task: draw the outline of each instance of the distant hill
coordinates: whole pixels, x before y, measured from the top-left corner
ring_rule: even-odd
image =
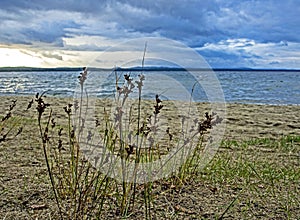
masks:
[[[38,72],[55,71],[70,71],[77,72],[82,70],[82,68],[80,67],[67,67],[47,68],[25,67],[0,67],[0,72],[15,72],[34,71]],[[212,69],[196,68],[191,68],[171,67],[159,66],[155,66],[145,67],[137,66],[135,67],[126,68],[120,67],[118,67],[114,70],[121,71],[187,71],[193,71],[200,70],[204,71],[206,70],[210,70]],[[218,71],[300,71],[299,69],[262,69],[242,68],[214,68],[211,70]],[[90,67],[87,69],[92,70],[96,70],[111,71],[115,68],[106,69],[102,68],[96,68]]]
[[[83,68],[75,67],[67,67],[49,68],[45,68],[27,67],[1,67],[0,70],[0,72],[12,72],[12,71],[16,72],[33,71],[40,71],[38,72],[45,71],[81,71],[82,69]]]

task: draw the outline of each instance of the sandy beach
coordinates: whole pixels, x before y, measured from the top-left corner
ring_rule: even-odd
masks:
[[[226,131],[225,129],[224,139],[233,139],[244,140],[254,138],[279,138],[285,135],[300,135],[300,105],[264,105],[248,104],[226,103],[226,116],[224,121],[226,125]],[[29,102],[33,97],[14,97],[4,96],[0,98],[0,112],[3,116],[11,103],[11,100],[17,100],[17,105],[20,109],[16,109],[17,114],[23,114]],[[64,117],[63,107],[73,102],[73,98],[60,98],[46,97],[45,100],[50,103],[53,110],[59,117]],[[207,104],[204,103],[199,106],[207,107]]]
[[[300,216],[299,203],[299,180],[295,176],[299,175],[299,142],[289,142],[283,149],[276,141],[289,135],[299,137],[300,133],[300,106],[285,106],[242,104],[227,103],[226,108],[226,129],[223,140],[230,143],[248,141],[254,139],[259,140],[249,147],[249,142],[241,149],[235,145],[231,147],[223,147],[219,149],[218,155],[214,158],[213,163],[198,176],[182,186],[173,186],[167,181],[154,189],[161,193],[155,194],[156,209],[152,211],[158,219],[171,218],[175,209],[179,219],[186,218],[200,219],[205,218],[214,218],[220,216],[231,202],[239,198],[234,206],[229,211],[228,218],[243,218],[247,216],[251,218],[273,218],[278,219]],[[44,218],[42,219],[58,218],[57,207],[54,200],[47,172],[36,122],[37,114],[34,105],[30,111],[25,111],[29,102],[33,97],[7,97],[0,97],[0,115],[4,116],[7,111],[12,100],[17,100],[15,109],[13,111],[13,116],[24,116],[25,125],[22,134],[16,138],[0,143],[0,218],[16,219]],[[66,123],[65,113],[63,107],[72,102],[72,99],[47,98],[44,100],[51,104],[57,122]],[[143,219],[143,210],[135,210],[132,219]],[[105,212],[102,218],[115,218],[116,216],[109,212]],[[267,137],[275,142],[271,142],[258,141]],[[281,210],[289,203],[288,211]],[[269,175],[274,175],[278,180],[270,179]],[[282,172],[290,177],[281,177]],[[163,190],[162,186],[167,186],[167,190]],[[243,211],[247,202],[247,211]],[[254,166],[257,174],[253,173]],[[243,173],[247,171],[247,176]],[[254,188],[249,188],[249,184]]]

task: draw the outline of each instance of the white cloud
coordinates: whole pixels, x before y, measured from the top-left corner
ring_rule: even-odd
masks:
[[[283,2],[279,0],[265,1],[261,0],[229,1],[211,0],[207,1],[185,0],[180,1],[180,8],[178,3],[165,0],[151,1],[128,0],[124,1],[94,1],[90,0],[80,1],[70,0],[66,1],[50,0],[41,1],[35,0],[29,1],[3,0],[0,4],[0,44],[7,45],[17,45],[22,46],[26,45],[35,51],[43,49],[48,51],[55,50],[59,52],[50,52],[44,56],[52,56],[52,60],[66,60],[65,55],[61,55],[60,51],[68,50],[77,53],[85,51],[95,52],[104,50],[122,41],[142,37],[165,37],[180,41],[200,51],[213,66],[259,66],[263,65],[281,67],[291,66],[299,68],[298,54],[300,38],[300,21],[298,17],[300,13],[300,5],[297,0],[290,0]],[[281,47],[284,42],[288,42],[287,47]]]
[[[222,65],[218,67],[233,67],[235,61],[239,61],[239,67],[267,68],[299,68],[300,64],[300,43],[282,41],[278,43],[260,43],[253,40],[243,38],[241,39],[233,39],[223,40],[219,42],[215,43],[209,43],[200,48],[197,48],[197,51],[201,54],[207,55],[208,59],[212,59],[209,62],[218,65],[217,63],[222,63],[222,57],[226,62]],[[216,57],[219,53],[220,57]]]

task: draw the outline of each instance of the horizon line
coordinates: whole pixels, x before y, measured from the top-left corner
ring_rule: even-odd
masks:
[[[110,68],[92,67],[88,67],[88,69],[93,70],[102,70],[106,71],[110,70],[111,71],[115,70],[120,71],[175,71],[185,71],[183,70],[192,71],[202,71],[206,70],[206,71],[210,70],[217,71],[300,71],[300,68],[261,68],[239,67],[235,67],[229,68],[225,67],[205,68],[192,68],[194,67],[188,68],[179,67],[161,66],[147,66],[145,67],[137,66],[135,67],[118,67]],[[19,71],[80,71],[84,68],[82,67],[34,67],[20,66],[12,67],[6,66],[8,67],[0,67],[0,72]]]

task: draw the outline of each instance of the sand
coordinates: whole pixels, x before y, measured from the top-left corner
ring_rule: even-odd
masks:
[[[300,135],[300,106],[286,106],[264,105],[242,104],[227,104],[226,131],[225,138],[241,139],[254,138],[260,137],[261,138],[268,137],[275,138],[279,138],[285,135]]]
[[[169,181],[163,182],[154,189],[159,191],[155,196],[155,213],[161,217],[156,219],[171,219],[165,215],[173,216],[175,209],[178,219],[189,219],[218,218],[232,201],[237,201],[226,216],[230,219],[257,218],[285,219],[289,217],[282,208],[288,203],[291,220],[300,216],[299,203],[299,182],[297,178],[299,165],[299,143],[297,143],[284,152],[279,151],[255,145],[245,149],[220,148],[216,160],[224,158],[219,168],[214,169],[223,181],[222,172],[226,169],[233,172],[237,169],[241,169],[249,163],[258,170],[260,164],[268,164],[272,176],[281,176],[282,172],[286,173],[279,181],[271,184],[268,180],[269,175],[263,175],[262,171],[266,171],[264,166],[258,172],[264,179],[262,180],[250,170],[249,177],[251,181],[250,187],[244,185],[242,173],[229,174],[233,182],[221,183],[215,182],[214,172],[211,176],[213,180],[206,182],[210,175],[205,175],[210,170],[203,170],[200,180],[190,180],[184,187],[169,185]],[[37,115],[34,105],[30,111],[25,111],[29,102],[33,97],[7,97],[0,97],[0,116],[4,116],[12,100],[18,100],[12,115],[23,115],[26,119],[22,135],[9,141],[0,143],[0,219],[59,219],[46,167],[36,122]],[[285,135],[300,135],[300,106],[284,106],[237,104],[227,103],[226,108],[227,115],[224,119],[226,129],[222,140],[248,140],[254,138],[271,138],[278,139]],[[66,122],[64,108],[72,99],[45,98],[45,100],[50,103],[54,111],[56,122]],[[135,210],[137,217],[131,219],[143,219],[143,209]],[[114,214],[105,211],[103,219],[116,218]],[[294,170],[294,174],[290,174],[295,180],[284,177]],[[200,103],[204,110],[208,104]],[[179,120],[170,120],[175,125]],[[173,108],[167,108],[171,114]],[[235,163],[237,167],[230,169]]]
[[[285,135],[300,135],[300,105],[264,105],[248,104],[226,103],[226,115],[224,121],[226,125],[223,140],[234,139],[242,140],[254,138],[279,138]],[[24,97],[2,96],[0,99],[0,115],[4,115],[12,101],[10,100],[17,100],[16,114],[26,115],[24,111],[27,107],[28,103],[33,97]],[[73,103],[72,98],[60,98],[46,97],[46,101],[50,103],[54,111],[58,118],[64,117],[63,107],[67,105],[67,103]],[[204,103],[199,105],[206,109],[207,105]],[[203,116],[205,111],[203,110]],[[32,114],[35,111],[31,111]]]

